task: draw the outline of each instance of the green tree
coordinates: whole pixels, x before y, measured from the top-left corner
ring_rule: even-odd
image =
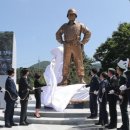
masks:
[[[103,69],[106,70],[110,67],[114,67],[115,68],[117,64],[117,63],[120,59],[124,59],[125,58],[130,57],[130,23],[124,23],[120,24],[117,30],[118,31],[114,31],[111,38],[109,38],[97,48],[96,53],[94,55],[95,59],[101,61]]]
[[[37,73],[41,75],[41,78],[40,79],[42,83],[45,83],[45,79],[44,78],[43,73],[45,70],[45,69],[50,62],[46,61],[41,61],[43,62],[40,62],[36,64],[35,64],[28,68],[30,73],[28,77],[29,82],[30,86],[34,87],[34,79],[35,81],[34,77],[35,73]],[[17,68],[17,83],[18,83],[21,76],[21,70],[24,68],[21,67],[19,68]]]

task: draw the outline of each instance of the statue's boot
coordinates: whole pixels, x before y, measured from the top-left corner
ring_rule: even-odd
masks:
[[[81,84],[86,84],[86,82],[84,80],[83,76],[80,76],[79,79]]]
[[[66,76],[63,76],[63,78],[61,82],[56,85],[58,86],[64,86],[68,84],[68,81]]]

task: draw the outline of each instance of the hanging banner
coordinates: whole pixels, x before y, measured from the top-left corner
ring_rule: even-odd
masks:
[[[7,70],[12,67],[13,50],[13,32],[0,32],[0,75],[7,75]]]

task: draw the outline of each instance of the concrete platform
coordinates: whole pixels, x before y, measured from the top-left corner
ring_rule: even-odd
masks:
[[[89,125],[94,127],[94,123],[98,121],[98,118],[94,119],[88,119],[86,118],[89,114],[90,116],[90,112],[89,108],[79,109],[65,109],[64,112],[57,112],[53,109],[46,108],[45,109],[43,105],[40,112],[41,114],[41,118],[36,118],[34,117],[35,107],[35,100],[33,96],[32,95],[32,100],[29,101],[28,110],[28,121],[32,123],[33,124],[39,124],[56,125],[77,125],[75,126],[84,125]],[[15,122],[19,123],[20,113],[20,105],[19,103],[17,108],[15,108],[14,118]],[[118,104],[117,106],[118,116],[118,123],[121,123],[120,109]],[[4,121],[4,110],[2,109],[0,109],[0,120]],[[129,115],[130,113],[130,108],[129,110]]]

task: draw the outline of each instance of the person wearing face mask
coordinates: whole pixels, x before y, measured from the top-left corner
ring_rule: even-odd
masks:
[[[69,9],[67,14],[67,18],[69,19],[68,23],[63,24],[56,33],[56,38],[59,43],[63,44],[64,48],[63,68],[63,72],[62,73],[63,77],[62,81],[58,84],[58,86],[63,85],[67,85],[68,83],[69,72],[70,62],[72,58],[72,56],[76,66],[76,70],[79,78],[79,83],[85,83],[84,78],[84,74],[83,57],[83,46],[89,41],[91,34],[91,33],[87,27],[83,24],[79,22],[76,21],[77,15],[77,13],[75,9]],[[84,34],[83,39],[81,39],[81,34]]]

